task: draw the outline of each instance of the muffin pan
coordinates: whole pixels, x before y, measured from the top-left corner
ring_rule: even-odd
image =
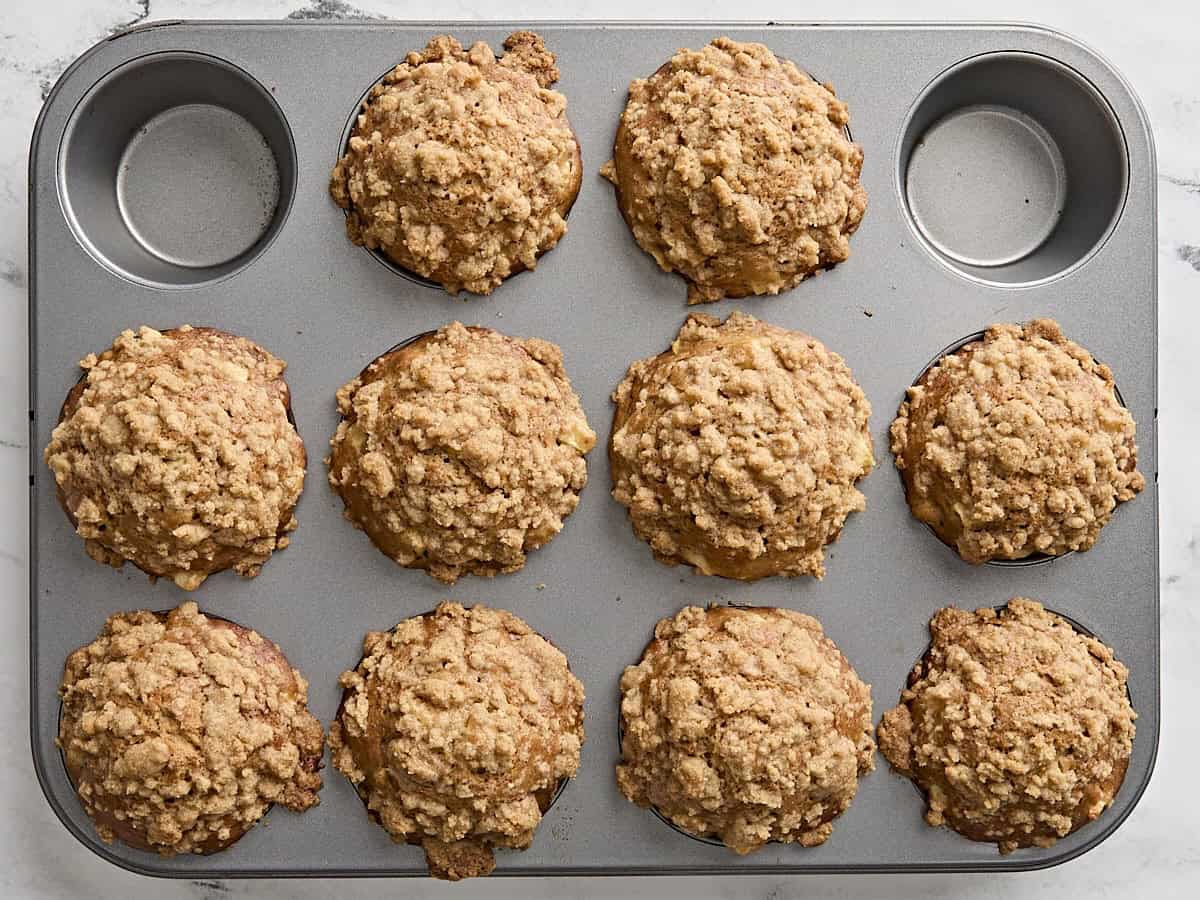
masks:
[[[185,597],[169,583],[152,584],[133,567],[115,573],[89,560],[62,512],[41,455],[80,360],[127,326],[211,325],[250,337],[287,362],[295,416],[311,462],[292,543],[249,582],[224,572],[191,595],[203,609],[268,633],[311,682],[310,708],[327,727],[342,697],[336,676],[359,661],[362,636],[451,598],[506,607],[562,648],[588,693],[582,768],[544,819],[531,850],[499,853],[497,874],[553,874],[1019,870],[1052,866],[1095,847],[1129,815],[1151,776],[1159,732],[1159,632],[1157,558],[1155,161],[1148,123],[1130,88],[1106,62],[1068,37],[1036,27],[731,24],[536,24],[562,69],[559,85],[583,148],[585,179],[564,240],[530,272],[467,302],[399,276],[350,243],[326,186],[356,104],[379,75],[438,32],[498,45],[523,23],[167,23],[140,27],[102,42],[71,66],[48,99],[35,131],[30,161],[31,721],[34,761],[48,800],[73,834],[108,861],[142,873],[178,877],[417,875],[426,871],[419,848],[394,845],[367,817],[350,784],[327,765],[321,806],[300,817],[278,810],[225,853],[167,859],[99,841],[74,795],[55,746],[61,663],[117,610],[170,608]],[[598,169],[607,160],[630,80],[649,74],[680,46],[698,47],[719,34],[762,42],[837,86],[866,157],[863,180],[871,201],[847,262],[781,296],[721,302],[703,310],[723,317],[735,309],[812,334],[845,358],[873,405],[872,432],[879,469],[859,484],[869,502],[828,549],[827,577],[735,583],[657,564],[608,493],[609,396],[631,361],[660,352],[686,316],[680,284],[637,248]],[[1109,812],[1051,848],[1007,855],[923,823],[920,799],[880,758],[826,844],[810,849],[775,844],[745,858],[681,835],[625,800],[615,786],[618,675],[641,654],[656,621],[691,602],[787,606],[817,616],[873,692],[876,719],[895,702],[912,664],[928,644],[927,619],[941,605],[994,606],[1015,595],[1031,596],[1102,637],[1128,666],[1138,730],[1127,778]],[[600,443],[590,456],[590,484],[562,533],[514,575],[463,579],[452,589],[389,561],[345,521],[321,463],[337,421],[334,392],[388,346],[456,319],[557,343]],[[1110,365],[1137,425],[1146,492],[1118,510],[1094,549],[1029,566],[967,566],[909,514],[888,450],[887,430],[907,385],[938,350],[991,324],[1047,316]]]

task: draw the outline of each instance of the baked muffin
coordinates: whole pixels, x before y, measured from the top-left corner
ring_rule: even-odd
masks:
[[[489,874],[495,866],[493,847],[526,849],[559,784],[577,772],[583,740],[583,687],[571,673],[564,655],[517,617],[506,611],[444,602],[432,613],[404,620],[390,632],[366,634],[360,665],[340,677],[345,696],[330,733],[333,764],[351,780],[372,817],[397,841],[423,846],[431,875],[450,880]]]
[[[1023,325],[993,325],[982,337],[941,358],[909,390],[891,427],[891,446],[912,513],[969,563],[1022,558],[1035,554],[1056,555],[1092,547],[1118,503],[1128,501],[1146,485],[1138,469],[1134,421],[1117,397],[1110,369],[1063,335],[1057,323],[1042,318]]]
[[[290,418],[290,395],[282,374],[286,364],[248,339],[213,329],[186,325],[161,333],[147,326],[122,332],[108,350],[80,361],[86,374],[68,395],[43,457],[56,479],[59,500],[93,560],[120,568],[127,560],[154,577],[166,577],[185,590],[196,589],[210,574],[231,568],[243,577],[255,577],[274,550],[286,547],[297,522],[293,514],[302,490],[306,463],[305,447]]]
[[[566,116],[566,97],[550,88],[559,76],[554,57],[537,34],[524,30],[508,36],[499,61],[488,44],[479,41],[466,50],[451,36],[435,36],[423,51],[411,53],[367,96],[345,153],[334,168],[330,188],[334,201],[347,212],[347,234],[354,243],[376,250],[406,270],[440,283],[447,291],[488,294],[510,275],[534,267],[538,256],[555,246],[567,230],[565,218],[580,189],[582,166],[579,145]]]
[[[815,846],[829,838],[833,820],[847,809],[857,790],[858,778],[874,768],[870,687],[862,682],[816,619],[783,608],[687,607],[673,617],[660,620],[639,664],[625,669],[621,679],[621,759],[616,770],[618,787],[631,802],[655,809],[687,833],[717,838],[740,855],[753,852],[769,841]]]
[[[601,171],[616,187],[619,207],[638,244],[666,271],[676,271],[688,281],[688,303],[778,293],[793,288],[808,276],[849,258],[849,236],[858,228],[868,201],[859,179],[863,161],[862,149],[847,137],[848,111],[829,85],[823,85],[761,44],[741,43],[722,36],[699,50],[680,50],[650,77],[633,81],[616,137],[612,159]]]
[[[946,825],[972,840],[998,844],[1002,854],[1025,846],[1047,847],[1104,813],[1111,804],[1125,776],[1132,749],[1135,714],[1127,697],[1127,670],[1101,641],[1084,635],[1031,599],[1015,598],[999,611],[985,608],[972,613],[952,607],[941,609],[930,622],[931,646],[912,671],[898,706],[886,712],[878,729],[880,749],[895,769],[916,783],[927,797],[926,819],[931,826]]]
[[[685,563],[706,574],[749,581],[773,575],[824,575],[823,547],[837,537],[849,513],[865,509],[865,499],[855,486],[875,465],[869,427],[870,405],[843,360],[811,336],[770,325],[737,311],[724,321],[702,314],[689,315],[668,352],[634,363],[612,397],[616,405],[610,448],[614,498],[627,507],[635,534],[649,543],[656,558],[667,564]]]
[[[231,846],[277,803],[298,813],[317,805],[324,731],[307,709],[307,681],[289,664],[279,647],[247,628],[199,613],[195,602],[186,602],[168,613],[128,612],[112,615],[95,641],[73,652],[66,661],[60,689],[62,704],[58,740],[70,779],[101,838],[170,856],[180,853],[211,853]]]
[[[493,575],[521,569],[526,553],[553,539],[576,506],[587,479],[585,455],[595,444],[595,437],[567,378],[559,347],[539,339],[514,339],[485,328],[464,326],[457,322],[408,342],[376,359],[358,377],[338,391],[337,400],[342,419],[331,442],[328,479],[345,504],[346,518],[365,531],[381,551],[404,567],[423,569],[448,584],[464,574]]]

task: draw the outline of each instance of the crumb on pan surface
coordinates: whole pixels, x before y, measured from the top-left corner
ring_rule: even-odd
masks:
[[[559,347],[540,339],[514,339],[486,328],[468,327],[456,322],[381,356],[336,394],[342,419],[332,440],[328,462],[330,483],[345,502],[346,518],[366,532],[379,549],[402,566],[423,569],[437,579],[451,583],[464,574],[492,575],[520,570],[528,552],[553,539],[576,506],[587,479],[585,456],[596,440],[566,375]]]
[[[164,855],[213,852],[232,845],[276,803],[298,813],[317,805],[324,738],[320,723],[307,711],[307,681],[288,663],[279,647],[247,628],[202,615],[190,600],[167,614],[138,611],[112,615],[96,640],[72,653],[66,661],[60,688],[62,707],[58,743],[80,801],[105,842],[116,840]]]
[[[621,679],[622,756],[616,771],[618,786],[627,798],[642,807],[652,807],[685,831],[702,836],[714,836],[739,854],[754,852],[770,841],[817,846],[830,836],[833,820],[850,806],[860,778],[874,768],[870,691],[814,618],[784,609],[692,606],[656,624],[655,637],[638,664],[626,668]]]
[[[1063,334],[1056,322],[1041,318],[1024,325],[1003,324],[990,326],[983,338],[943,357],[909,390],[890,429],[892,449],[912,512],[969,563],[1021,558],[1037,553],[1056,555],[1092,547],[1118,504],[1130,500],[1146,486],[1137,466],[1136,427],[1131,415],[1118,400],[1111,371]]]
[[[1110,806],[1124,778],[1132,750],[1136,717],[1127,695],[1128,670],[1100,640],[1079,633],[1069,623],[1029,598],[1013,598],[1002,610],[942,608],[930,621],[931,647],[914,668],[898,705],[885,713],[877,731],[881,751],[897,771],[914,781],[926,795],[928,824],[948,826],[972,840],[996,843],[1003,854],[1022,847],[1047,847],[1102,814]]]
[[[503,610],[444,602],[432,613],[403,621],[388,633],[372,632],[364,638],[364,657],[355,670],[343,673],[344,701],[330,732],[333,764],[351,780],[370,812],[395,841],[422,845],[432,876],[451,880],[487,874],[494,868],[493,847],[524,849],[530,845],[548,799],[561,781],[577,772],[583,740],[583,685],[571,674],[565,655],[516,616]]]
[[[600,171],[616,185],[619,207],[638,244],[665,270],[677,272],[687,280],[689,303],[777,293],[793,288],[808,276],[849,258],[849,235],[856,230],[866,210],[867,196],[859,180],[864,157],[860,146],[847,139],[848,111],[829,85],[820,85],[791,62],[777,58],[766,46],[719,37],[699,50],[682,49],[650,77],[633,81],[615,140],[613,159]]]
[[[609,452],[613,478],[613,496],[628,509],[634,531],[663,563],[692,565],[702,573],[747,580],[782,574],[824,576],[824,546],[836,539],[849,513],[865,509],[865,498],[855,485],[875,466],[869,426],[870,405],[842,358],[808,335],[770,325],[736,311],[723,322],[703,314],[690,314],[668,352],[633,363],[612,397],[616,406]]]
[[[290,397],[283,375],[286,364],[250,340],[213,329],[185,325],[162,333],[146,326],[122,332],[107,351],[81,360],[85,375],[68,396],[43,458],[55,477],[59,499],[93,559],[119,568],[127,560],[152,575],[170,578],[185,591],[197,588],[212,573],[231,568],[244,577],[254,577],[275,550],[285,548],[296,525],[293,513],[303,487],[306,457],[302,440],[289,419]]]
[[[488,294],[511,274],[535,267],[538,255],[554,247],[567,230],[565,218],[580,188],[582,167],[578,142],[566,117],[566,97],[550,88],[559,76],[554,57],[537,34],[523,30],[508,36],[500,60],[482,40],[465,50],[452,36],[436,36],[422,52],[413,51],[371,91],[354,127],[346,152],[333,169],[329,190],[336,203],[347,211],[346,230],[352,242],[380,251],[403,268],[440,283],[447,291]]]

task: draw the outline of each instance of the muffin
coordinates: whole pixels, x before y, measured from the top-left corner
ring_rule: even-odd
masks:
[[[85,375],[68,394],[43,458],[55,476],[59,501],[93,559],[120,569],[126,560],[154,577],[164,576],[186,591],[198,588],[210,574],[231,568],[244,577],[255,577],[274,551],[286,547],[297,522],[293,514],[302,490],[306,463],[305,447],[291,420],[289,390],[282,376],[286,364],[248,339],[213,329],[186,325],[162,333],[148,327],[121,332],[109,349],[81,360]]]
[[[634,363],[612,397],[616,405],[610,448],[614,498],[627,508],[636,535],[649,543],[656,558],[667,564],[685,563],[706,574],[750,581],[773,575],[824,575],[823,548],[837,537],[849,513],[865,509],[865,498],[855,486],[875,465],[869,427],[870,405],[843,360],[811,336],[770,325],[737,311],[724,321],[696,313],[688,317],[669,351]]]
[[[495,866],[493,847],[526,849],[559,784],[577,772],[583,740],[583,687],[571,673],[564,655],[520,619],[507,611],[442,602],[434,612],[403,621],[390,632],[366,634],[360,665],[340,677],[345,696],[330,733],[333,764],[351,780],[371,815],[397,841],[423,846],[431,876],[451,880],[489,874]]]
[[[370,92],[353,129],[346,152],[332,171],[331,196],[347,213],[346,228],[351,242],[376,250],[401,267],[442,285],[449,292],[489,293],[510,275],[535,267],[538,256],[555,246],[567,230],[565,218],[580,190],[582,167],[579,145],[566,116],[566,97],[550,88],[559,76],[554,57],[537,34],[524,30],[508,36],[500,60],[482,40],[466,50],[451,36],[435,36],[423,51],[411,53]]]
[[[898,772],[914,781],[927,797],[926,819],[931,826],[946,825],[972,840],[997,844],[1003,854],[1022,847],[1047,847],[1101,815],[1111,804],[1125,776],[1132,749],[1135,715],[1126,692],[1127,670],[1103,642],[1082,634],[1034,600],[1015,598],[999,611],[984,607],[972,613],[952,607],[941,609],[930,622],[932,644],[912,671],[898,706],[886,712],[878,728],[880,750]]]
[[[616,187],[618,205],[638,244],[666,271],[678,272],[688,283],[688,303],[778,293],[793,288],[809,275],[848,259],[850,235],[858,228],[868,201],[859,179],[863,161],[862,149],[847,137],[848,111],[829,85],[823,85],[761,44],[741,43],[722,36],[699,50],[681,50],[648,78],[633,81],[615,140],[613,158],[601,171]]]
[[[621,758],[616,770],[618,787],[632,803],[654,809],[692,836],[714,837],[739,854],[753,853],[768,841],[817,846],[830,836],[833,820],[847,809],[856,792],[859,777],[874,769],[870,687],[863,683],[816,619],[781,608],[692,607],[659,622],[639,664],[626,668],[621,679]]]
[[[514,339],[485,328],[464,326],[458,322],[410,341],[376,359],[358,377],[337,392],[340,421],[327,462],[330,483],[344,501],[346,518],[365,532],[382,552],[404,567],[422,569],[443,582],[452,583],[463,574],[493,575],[521,569],[527,553],[553,538],[576,506],[587,479],[585,455],[596,441],[567,377],[559,347],[539,339]]]
[[[913,515],[969,563],[1018,559],[1036,554],[1057,555],[1092,547],[1118,504],[1132,499],[1146,484],[1136,465],[1135,423],[1117,396],[1111,371],[1077,344],[1065,338],[1057,323],[1042,318],[1024,325],[994,324],[982,337],[941,358],[910,388],[891,427],[891,446]]]
[[[66,661],[60,688],[62,705],[58,740],[70,779],[88,816],[106,844],[118,839],[133,847],[169,856],[179,853],[210,853],[230,847],[277,803],[298,813],[317,805],[324,731],[307,709],[307,681],[289,664],[279,647],[244,627],[199,613],[195,602],[186,602],[168,613],[128,612],[112,615],[95,641],[73,652]]]

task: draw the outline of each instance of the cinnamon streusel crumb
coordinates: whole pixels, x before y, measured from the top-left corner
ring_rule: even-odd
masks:
[[[444,602],[431,614],[405,620],[388,633],[370,632],[363,641],[364,657],[356,669],[342,674],[344,700],[330,732],[333,764],[349,778],[375,818],[396,841],[423,845],[432,876],[451,880],[488,874],[494,867],[493,847],[526,848],[558,783],[578,770],[583,739],[583,687],[571,673],[563,654],[520,619],[506,611]]]
[[[913,514],[970,563],[1021,558],[1036,553],[1055,555],[1092,548],[1118,504],[1130,500],[1146,486],[1137,464],[1134,420],[1117,399],[1112,373],[1086,350],[1064,336],[1057,323],[1042,318],[1023,325],[992,325],[983,337],[940,359],[908,392],[891,427],[891,446]]]
[[[186,325],[161,333],[149,327],[124,331],[104,353],[88,355],[80,364],[87,374],[68,396],[43,458],[55,477],[60,501],[93,559],[119,568],[127,560],[154,576],[168,577],[185,590],[196,589],[211,574],[229,568],[253,578],[275,550],[284,548],[296,523],[293,513],[302,490],[306,463],[305,447],[289,418],[290,395],[282,374],[286,364],[250,340],[213,329]]]
[[[534,268],[539,255],[555,246],[567,230],[565,218],[579,190],[583,172],[578,143],[566,116],[566,98],[549,87],[559,78],[555,60],[538,35],[522,30],[505,40],[505,54],[499,61],[487,43],[478,42],[465,50],[452,36],[435,36],[421,53],[414,51],[370,92],[350,138],[349,147],[332,172],[330,191],[336,203],[347,211],[346,230],[352,242],[380,251],[402,267],[441,284],[448,291],[487,294],[513,273]]]
[[[824,546],[836,539],[849,513],[865,509],[865,498],[856,485],[874,466],[869,424],[870,405],[843,360],[811,336],[770,325],[737,311],[723,322],[701,313],[689,316],[668,352],[634,363],[612,397],[616,405],[610,448],[614,498],[627,507],[635,533],[650,544],[656,558],[669,564],[686,563],[705,573],[749,581],[777,574],[824,576]]]
[[[1031,599],[1015,598],[999,611],[988,608],[970,612],[947,606],[930,621],[931,647],[913,669],[898,706],[886,712],[878,729],[880,749],[896,770],[914,781],[927,794],[927,820],[931,826],[947,825],[972,840],[995,843],[1006,853],[1021,847],[1047,847],[1098,816],[1110,806],[1125,775],[1132,749],[1135,714],[1127,697],[1127,670],[1101,641],[1084,635]]]
[[[859,179],[863,161],[862,149],[846,137],[848,110],[829,85],[822,85],[762,45],[720,37],[699,50],[681,50],[649,78],[632,82],[610,161],[601,172],[616,184],[619,206],[639,245],[665,270],[677,272],[687,280],[689,303],[782,292],[814,273],[849,258],[849,236],[858,228],[868,201]]]
[[[641,806],[651,806],[690,834],[716,836],[740,855],[753,852],[770,840],[816,847],[832,832],[832,821],[848,807],[857,790],[858,779],[874,768],[870,691],[814,618],[780,608],[687,607],[675,616],[660,621],[639,665],[627,667],[621,679],[622,758],[616,769],[618,786],[628,799]]]
[[[317,805],[324,738],[320,724],[307,710],[307,682],[287,661],[277,645],[240,626],[200,614],[195,603],[188,601],[166,615],[143,611],[114,614],[95,641],[73,652],[66,662],[61,684],[62,714],[58,739],[73,786],[103,841],[117,840],[165,855],[212,852],[230,846],[276,803],[298,812]]]
[[[468,327],[456,322],[381,356],[336,395],[342,419],[330,444],[329,481],[345,502],[345,517],[368,534],[379,549],[402,566],[427,570],[434,578],[451,583],[464,574],[492,575],[521,569],[527,553],[553,539],[576,506],[587,479],[585,455],[596,441],[567,378],[559,348],[541,339],[514,339],[486,328]]]

